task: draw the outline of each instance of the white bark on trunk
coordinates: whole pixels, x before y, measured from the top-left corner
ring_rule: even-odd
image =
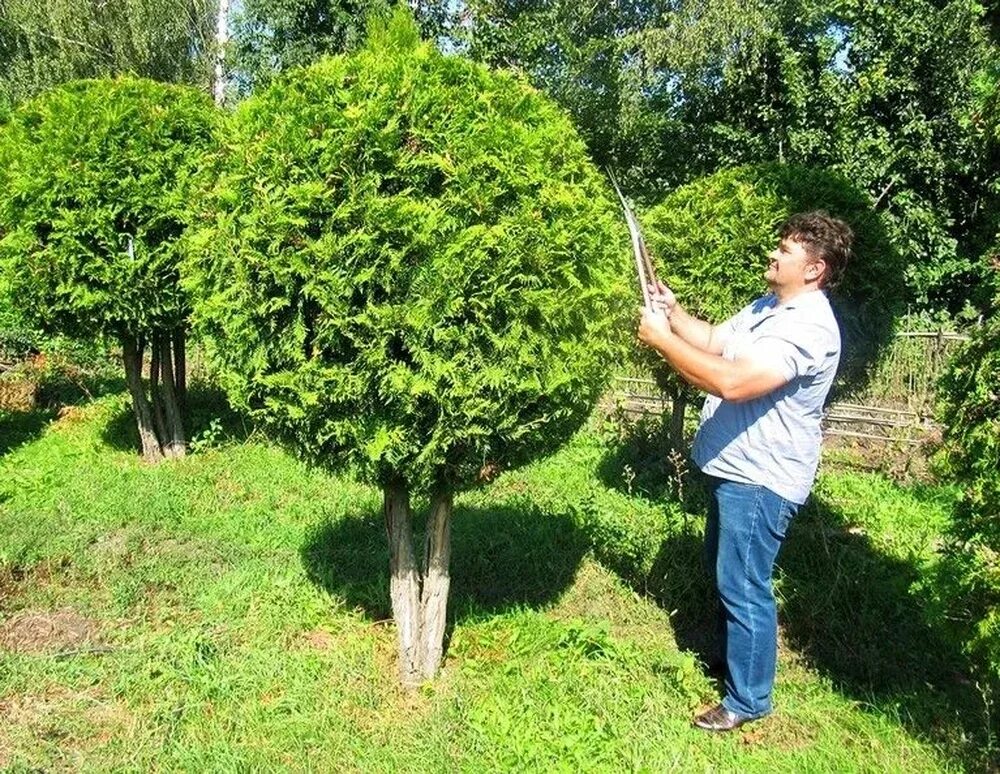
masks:
[[[225,52],[228,41],[228,20],[230,0],[219,0],[219,5],[217,21],[214,78],[213,89],[215,104],[220,107],[224,104],[226,79],[225,64]]]
[[[178,458],[186,455],[186,440],[183,427],[183,421],[176,399],[174,370],[170,336],[165,334],[160,337],[160,345],[162,386],[167,435],[164,439],[164,450],[168,457]]]
[[[431,500],[431,511],[426,530],[424,568],[421,597],[420,663],[422,676],[426,679],[433,678],[438,670],[442,659],[450,578],[449,568],[450,560],[450,533],[453,499],[451,491],[434,494]]]
[[[164,458],[159,441],[155,433],[151,407],[146,397],[142,381],[142,350],[135,336],[123,335],[121,339],[123,350],[123,357],[127,382],[133,405],[133,410],[136,417],[144,459],[148,462],[158,462]]]
[[[399,654],[399,674],[402,685],[409,688],[417,686],[421,680],[419,652],[420,646],[420,580],[413,549],[412,524],[408,489],[405,483],[397,480],[384,487],[384,512],[390,550],[390,592],[393,615],[397,630]]]

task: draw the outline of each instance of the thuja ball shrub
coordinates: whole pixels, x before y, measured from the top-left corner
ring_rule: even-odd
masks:
[[[778,228],[788,217],[799,212],[822,210],[849,223],[855,234],[853,257],[831,299],[842,332],[843,346],[838,390],[859,388],[892,335],[894,321],[901,312],[905,268],[869,198],[841,176],[825,169],[773,163],[727,169],[678,188],[641,217],[651,251],[657,260],[664,279],[672,286],[680,302],[691,312],[717,325],[768,290],[763,278],[768,262],[767,256],[778,242]]]
[[[421,41],[412,20],[403,11],[372,31],[364,49],[295,71],[244,103],[233,116],[216,184],[206,202],[206,223],[192,239],[188,274],[199,326],[207,334],[226,389],[234,402],[261,419],[308,457],[326,462],[347,461],[383,489],[390,540],[393,609],[400,635],[400,670],[406,684],[433,675],[440,661],[448,584],[449,526],[454,492],[557,449],[579,428],[594,405],[633,330],[627,236],[607,187],[568,118],[548,99],[513,74],[497,73]],[[412,551],[410,498],[414,493],[430,496],[426,557],[420,568]]]
[[[6,289],[22,319],[45,334],[58,334],[86,341],[109,336],[122,346],[125,370],[145,456],[149,461],[184,454],[185,440],[181,411],[184,400],[185,339],[189,306],[179,283],[179,240],[188,220],[192,179],[214,147],[214,106],[204,94],[189,88],[133,78],[76,81],[51,90],[15,108],[0,129],[0,256]],[[148,389],[141,378],[144,349],[153,355]]]

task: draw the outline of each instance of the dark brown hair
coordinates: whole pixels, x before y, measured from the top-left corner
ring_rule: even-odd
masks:
[[[794,214],[780,228],[780,239],[791,239],[801,244],[813,260],[823,260],[827,266],[820,283],[820,287],[829,288],[835,287],[841,279],[851,255],[851,248],[854,236],[852,229],[843,221],[833,217],[823,210]]]

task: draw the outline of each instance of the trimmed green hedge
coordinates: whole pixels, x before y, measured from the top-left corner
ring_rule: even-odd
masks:
[[[421,41],[412,20],[402,12],[387,26],[374,29],[364,49],[292,72],[240,106],[228,129],[229,142],[205,211],[212,214],[192,239],[189,275],[197,322],[208,337],[232,401],[267,421],[303,453],[328,462],[347,459],[380,483],[401,475],[412,487],[463,486],[557,448],[581,426],[622,354],[633,310],[625,228],[604,182],[567,117],[550,100],[513,75],[494,72]]]

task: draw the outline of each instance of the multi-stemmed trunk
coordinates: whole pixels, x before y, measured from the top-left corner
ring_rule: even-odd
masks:
[[[150,374],[148,395],[142,379],[142,374],[146,341],[145,337],[128,334],[121,335],[123,358],[127,381],[141,441],[143,458],[150,462],[156,462],[166,457],[182,457],[186,452],[186,441],[183,423],[184,406],[186,402],[185,355],[185,339],[183,330],[169,333],[158,332],[150,337]]]
[[[683,388],[675,388],[671,400],[671,415],[669,425],[669,445],[671,450],[676,453],[683,453],[684,445],[684,427],[687,402],[687,397]]]
[[[384,510],[390,550],[390,593],[398,640],[400,681],[406,687],[413,687],[436,674],[442,660],[449,587],[450,535],[453,495],[449,489],[441,489],[432,494],[424,544],[422,562],[418,564],[414,546],[409,491],[405,483],[398,479],[384,486]]]

